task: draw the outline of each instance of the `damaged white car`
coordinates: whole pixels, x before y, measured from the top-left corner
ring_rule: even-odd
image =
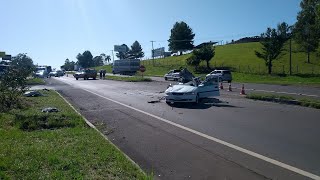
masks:
[[[186,102],[199,103],[200,99],[218,96],[220,95],[219,88],[219,81],[218,76],[217,76],[206,79],[205,81],[201,82],[199,78],[195,78],[191,81],[187,83],[183,84],[181,83],[177,85],[170,85],[166,91],[165,90],[165,94],[166,104],[170,104],[178,102]]]

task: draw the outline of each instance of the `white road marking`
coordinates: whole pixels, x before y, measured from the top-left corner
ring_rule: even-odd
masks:
[[[205,138],[210,140],[221,144],[233,149],[249,155],[272,164],[278,166],[296,173],[315,180],[320,180],[320,176],[317,175],[292,166],[279,161],[273,159],[254,152],[238,146],[232,144],[214,137],[208,135],[197,131],[187,127],[181,125],[170,121],[168,120],[149,113],[144,111],[125,104],[120,102],[101,95],[97,93],[87,89],[81,88],[84,90],[88,92],[96,95],[100,97],[118,104],[126,107],[144,114],[174,126]],[[70,83],[66,83],[70,85],[72,84]]]

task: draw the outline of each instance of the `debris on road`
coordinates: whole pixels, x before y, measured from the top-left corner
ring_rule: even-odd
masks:
[[[50,107],[42,109],[42,112],[49,113],[55,112],[59,112],[60,111],[56,108],[52,107]]]
[[[24,93],[23,96],[28,97],[35,97],[42,96],[44,95],[37,91],[28,91]]]

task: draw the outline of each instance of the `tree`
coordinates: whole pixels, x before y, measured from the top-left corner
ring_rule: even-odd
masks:
[[[131,59],[138,59],[144,57],[144,51],[143,53],[142,48],[139,42],[137,41],[136,41],[131,45],[131,49],[128,53],[128,58]]]
[[[256,56],[261,59],[265,60],[266,65],[268,68],[268,73],[271,74],[272,70],[272,61],[278,58],[279,54],[280,55],[283,50],[284,43],[285,43],[287,39],[286,40],[287,35],[285,35],[283,29],[284,25],[283,23],[278,25],[278,30],[269,28],[267,28],[266,32],[261,34],[261,39],[260,43],[262,44],[262,52],[255,51]]]
[[[129,47],[125,44],[120,45],[125,47],[125,51],[123,52],[117,52],[116,55],[119,59],[124,59],[128,58],[128,52],[130,51]]]
[[[103,66],[103,58],[100,54],[100,56],[96,56],[93,58],[93,62],[95,67],[98,66]]]
[[[30,74],[34,71],[35,67],[33,63],[33,60],[25,54],[18,54],[17,56],[13,57],[11,62],[9,64],[10,66],[1,74],[0,79],[0,112],[6,112],[11,109],[14,108],[21,107],[21,95],[28,89],[27,82],[28,81],[26,81]]]
[[[294,32],[296,41],[297,41],[307,54],[307,62],[310,63],[310,54],[311,52],[315,52],[319,45],[320,32],[320,28],[317,24],[317,8],[319,7],[320,1],[320,0],[303,0],[300,4],[301,10],[298,14],[297,17],[297,23],[296,21]]]
[[[111,60],[111,56],[109,55],[107,55],[105,59],[106,62],[107,60],[108,64]]]
[[[73,61],[69,62],[71,61],[67,58],[65,61],[64,65],[60,67],[63,68],[67,71],[73,71],[74,69],[75,62]]]
[[[199,49],[197,49],[193,51],[193,56],[194,54],[196,58],[201,60],[206,61],[207,68],[210,69],[210,67],[209,63],[211,59],[215,56],[215,48],[213,46],[209,45],[206,45],[204,46]]]
[[[181,21],[182,22],[176,22],[171,30],[171,34],[169,40],[168,39],[169,45],[169,50],[172,51],[180,51],[180,55],[183,54],[181,53],[188,50],[192,50],[194,46],[193,45],[193,40],[195,35],[192,30],[185,22]]]
[[[93,57],[90,51],[86,50],[88,51],[86,51],[82,54],[79,53],[76,57],[78,59],[77,64],[78,64],[84,68],[86,68],[94,66],[93,59]]]
[[[188,65],[195,66],[196,71],[201,61],[199,58],[197,58],[193,53],[189,58],[188,57],[186,61]]]
[[[35,70],[35,65],[33,64],[33,60],[25,54],[21,53],[13,57],[10,64],[11,67],[18,70],[20,75],[27,77]]]

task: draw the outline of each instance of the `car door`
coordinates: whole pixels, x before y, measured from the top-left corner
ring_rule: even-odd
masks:
[[[199,85],[198,88],[198,93],[200,98],[206,98],[210,97],[219,96],[220,94],[219,90],[218,79],[216,78],[211,78],[207,80],[206,80]]]

